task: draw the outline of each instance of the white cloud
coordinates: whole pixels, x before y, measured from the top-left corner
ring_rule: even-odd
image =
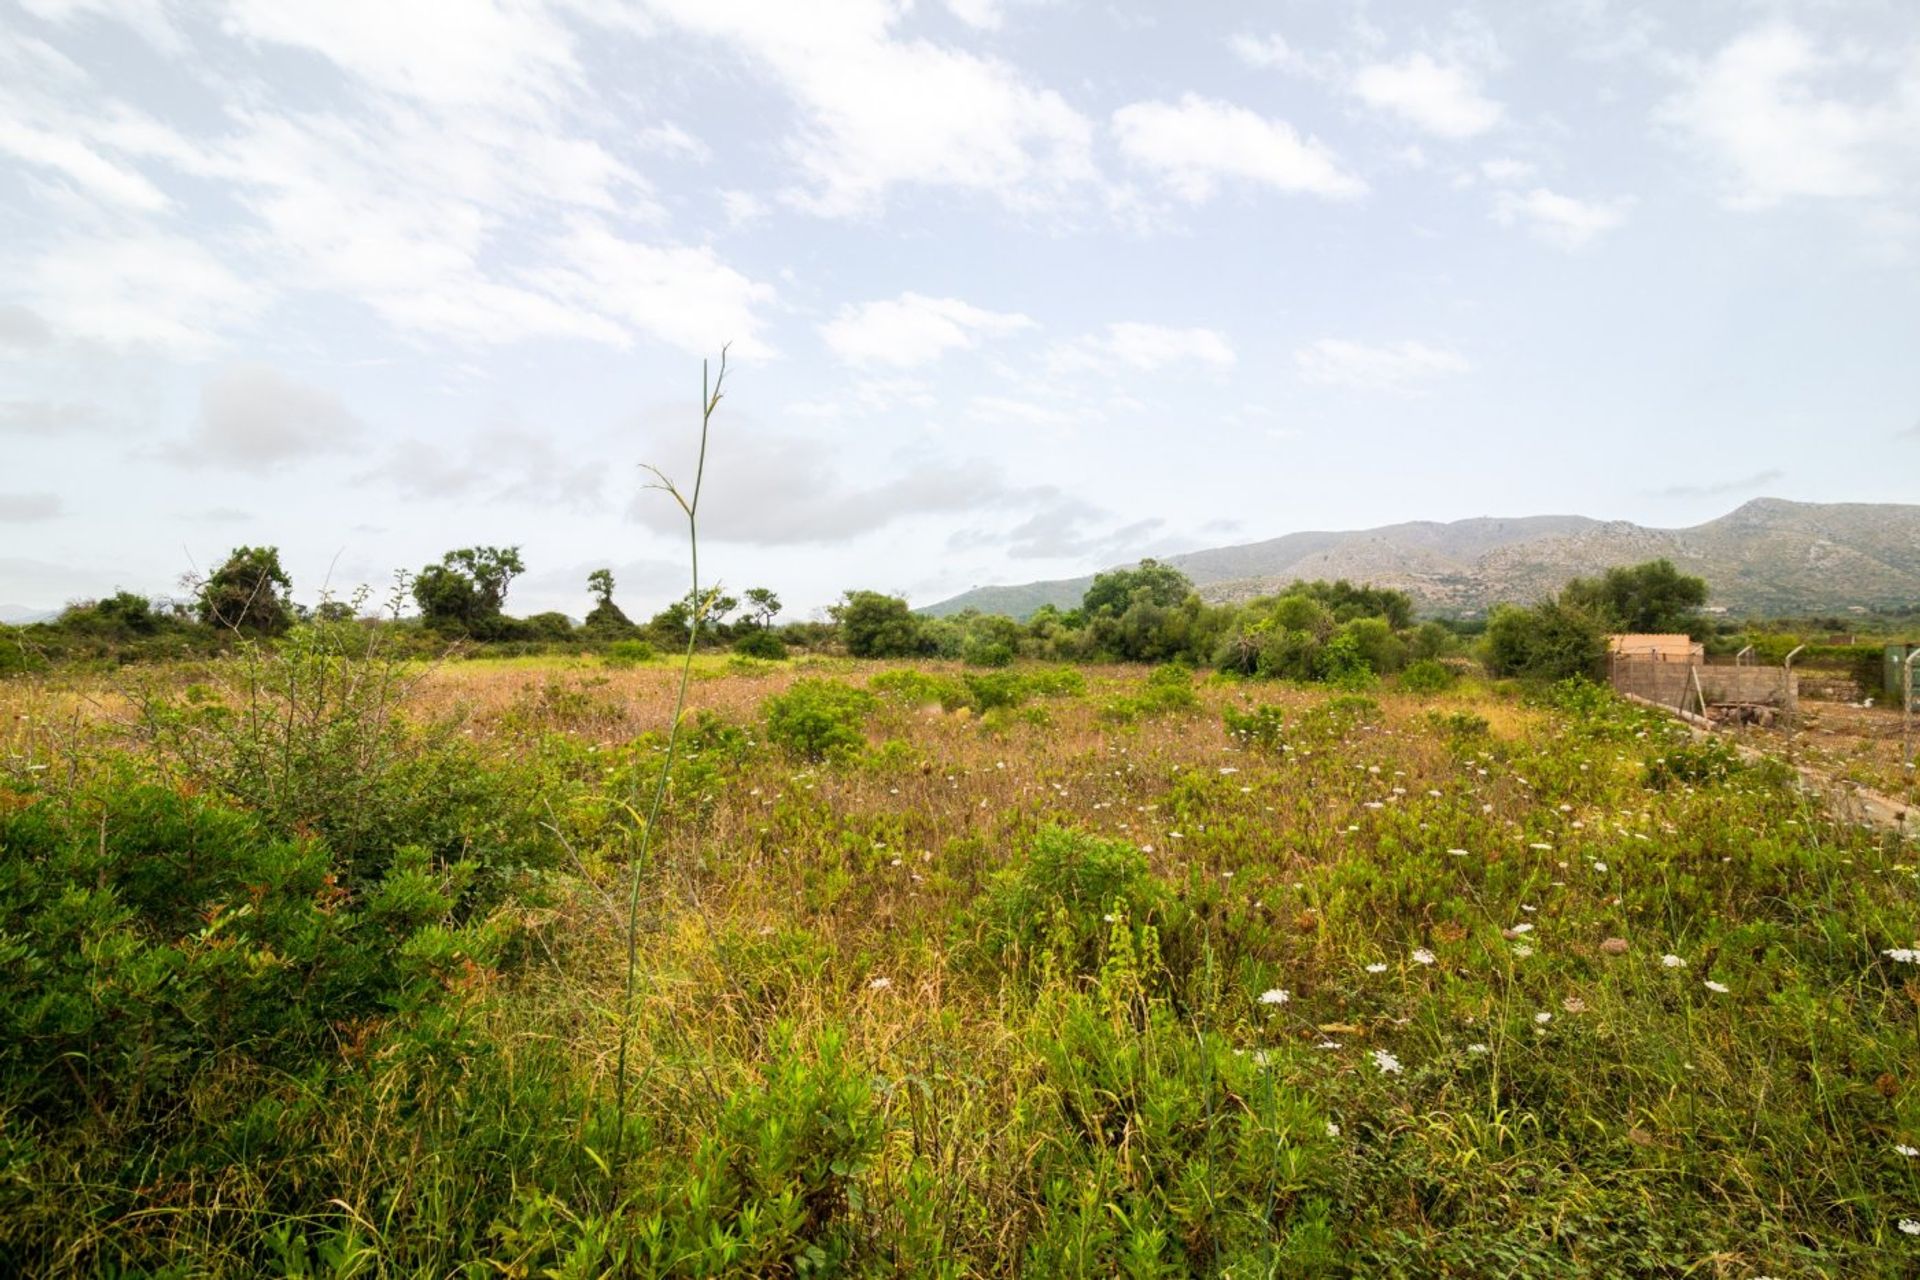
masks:
[[[1477,77],[1463,65],[1438,62],[1428,54],[1417,52],[1397,61],[1376,63],[1360,68],[1352,81],[1352,91],[1370,106],[1391,112],[1434,136],[1457,140],[1476,136],[1494,127],[1503,116],[1503,105],[1483,95]]]
[[[1248,109],[1189,93],[1176,103],[1145,101],[1122,107],[1112,117],[1121,152],[1134,164],[1152,170],[1183,199],[1198,204],[1212,197],[1222,179],[1241,179],[1288,192],[1301,192],[1337,199],[1357,197],[1366,191],[1366,183],[1344,169],[1336,155],[1314,138],[1303,138],[1285,121],[1265,118]]]
[[[170,203],[165,194],[139,171],[102,156],[99,151],[78,138],[36,127],[19,118],[0,115],[0,154],[10,154],[19,161],[53,171],[74,182],[90,194],[110,203],[149,213],[163,209]]]
[[[0,434],[38,435],[51,436],[96,429],[107,424],[108,416],[100,406],[81,402],[37,400],[0,400]]]
[[[0,493],[0,522],[11,523],[36,522],[53,518],[61,514],[63,504],[57,494],[36,492],[19,494]]]
[[[945,0],[946,8],[963,23],[980,30],[998,30],[1005,20],[999,0]]]
[[[1631,201],[1625,198],[1608,201],[1585,201],[1537,187],[1523,194],[1503,190],[1495,200],[1493,217],[1502,225],[1522,224],[1538,238],[1557,247],[1570,251],[1582,249],[1606,232],[1616,229],[1625,222]]]
[[[269,288],[234,271],[216,254],[192,239],[156,231],[121,234],[78,235],[58,242],[35,258],[27,274],[27,287],[37,311],[58,331],[116,346],[154,346],[187,355],[206,354],[218,345],[221,333],[259,313],[269,300]]]
[[[177,460],[229,466],[262,473],[287,460],[341,451],[352,445],[362,426],[336,395],[259,364],[237,364],[221,370],[203,385],[199,420],[194,433],[171,453]]]
[[[433,0],[396,11],[361,0],[315,7],[242,0],[227,15],[222,30],[244,42],[306,52],[323,71],[293,109],[265,92],[235,93],[216,126],[191,138],[123,103],[52,49],[1,50],[0,148],[69,183],[99,210],[144,216],[84,219],[104,228],[19,270],[40,282],[39,307],[58,327],[119,344],[147,342],[203,354],[246,325],[276,296],[305,291],[353,298],[405,335],[485,344],[556,336],[624,346],[640,335],[698,351],[733,338],[751,355],[771,289],[732,270],[709,249],[674,244],[640,229],[665,217],[632,159],[639,154],[704,159],[706,147],[670,121],[647,121],[604,143],[605,105],[586,96],[569,31],[542,7]],[[200,208],[169,223],[198,226],[192,240],[149,225],[190,188],[167,188],[160,175],[187,178],[245,219],[216,237]],[[118,285],[104,271],[132,268]]]
[[[897,186],[945,186],[991,194],[1014,208],[1052,205],[1070,187],[1093,179],[1090,124],[1056,92],[1034,85],[1007,63],[916,39],[898,39],[891,32],[905,10],[885,0],[856,0],[833,6],[801,5],[782,0],[652,0],[650,12],[688,32],[725,41],[771,72],[800,107],[802,119],[786,143],[804,182],[790,197],[803,207],[828,215],[858,215],[876,211]]]
[[[288,4],[273,0],[230,0],[225,19],[229,31],[255,41],[300,48],[323,57],[372,88],[397,96],[453,107],[502,106],[517,109],[544,106],[564,94],[564,80],[579,71],[567,30],[545,6],[497,0],[412,0],[396,5],[383,0],[329,0],[323,4]]]
[[[829,543],[861,536],[903,519],[1000,507],[1025,492],[1008,484],[999,469],[983,461],[919,462],[888,474],[853,476],[845,458],[816,442],[791,436],[720,434],[709,444],[709,473],[727,478],[702,496],[700,514],[702,540],[769,546]],[[685,516],[675,504],[657,491],[640,491],[633,500],[629,514],[640,523],[665,535],[685,535]]]
[[[44,319],[29,309],[15,304],[0,305],[0,347],[28,348],[41,346],[51,341],[52,333]]]
[[[1294,352],[1294,362],[1303,380],[1322,385],[1405,392],[1438,377],[1462,374],[1470,370],[1469,362],[1455,350],[1410,340],[1376,346],[1342,339],[1322,339]]]
[[[1182,328],[1137,322],[1115,322],[1097,334],[1090,334],[1049,349],[1046,363],[1054,373],[1108,372],[1122,367],[1151,372],[1173,364],[1227,368],[1236,362],[1236,354],[1229,340],[1218,331],[1203,327]]]
[[[1229,47],[1242,62],[1253,68],[1289,71],[1303,71],[1309,66],[1306,58],[1277,33],[1259,36],[1242,33],[1229,38]]]
[[[381,467],[358,478],[384,481],[415,501],[479,504],[522,503],[545,510],[562,509],[591,513],[604,508],[608,465],[590,450],[572,449],[549,432],[539,432],[512,425],[497,425],[470,434],[456,447],[415,439],[396,444]]]
[[[1882,74],[1888,67],[1860,46],[1827,53],[1794,26],[1775,22],[1737,37],[1704,63],[1687,69],[1683,88],[1659,107],[1656,118],[1675,128],[1725,174],[1727,204],[1740,209],[1765,208],[1793,198],[1856,199],[1889,195],[1920,174],[1920,48],[1910,49],[1890,79]]]
[[[1006,396],[982,395],[973,398],[970,407],[971,415],[987,422],[1011,422],[1022,426],[1056,430],[1068,429],[1100,416],[1093,413],[1081,413],[1059,406]]]
[[[706,247],[649,246],[624,239],[597,222],[582,221],[552,245],[559,266],[528,273],[527,279],[561,302],[640,331],[694,354],[713,354],[722,344],[733,343],[736,355],[771,354],[771,350],[761,339],[762,311],[775,297],[774,289],[731,268]]]
[[[1532,163],[1513,157],[1493,157],[1480,163],[1479,168],[1481,175],[1491,182],[1502,184],[1523,181],[1534,173],[1535,167]]]
[[[950,350],[973,348],[984,337],[1002,336],[1035,326],[1027,315],[989,311],[952,298],[935,298],[908,292],[893,300],[879,300],[843,307],[834,319],[819,327],[826,344],[842,360],[857,364],[883,364],[907,368],[931,362]]]

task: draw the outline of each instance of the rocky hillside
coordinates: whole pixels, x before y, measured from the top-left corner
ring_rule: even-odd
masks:
[[[1359,531],[1298,533],[1260,542],[1169,556],[1212,599],[1240,599],[1271,592],[1296,579],[1344,578],[1407,591],[1425,613],[1476,613],[1502,601],[1529,601],[1553,593],[1571,576],[1596,574],[1610,567],[1664,557],[1710,583],[1710,604],[1737,614],[1779,614],[1838,611],[1850,607],[1920,602],[1920,506],[1901,504],[1811,504],[1764,498],[1751,501],[1725,516],[1690,528],[1660,529],[1569,515],[1406,523]],[[1047,602],[1068,609],[1077,604],[1091,578],[978,588],[924,609],[939,616],[968,608],[1024,616]]]

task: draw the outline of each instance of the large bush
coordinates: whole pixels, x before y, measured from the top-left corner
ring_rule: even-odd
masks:
[[[1540,680],[1555,680],[1596,674],[1605,657],[1605,633],[1601,621],[1582,608],[1549,600],[1529,608],[1498,606],[1490,617],[1483,645],[1486,665],[1493,674]]]
[[[852,753],[864,745],[863,720],[878,705],[874,694],[835,681],[819,679],[805,679],[797,682],[786,692],[767,699],[765,706],[769,740],[802,758],[816,760]]]

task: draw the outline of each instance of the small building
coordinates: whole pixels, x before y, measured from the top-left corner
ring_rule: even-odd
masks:
[[[1628,633],[1610,635],[1608,639],[1609,653],[1613,657],[1676,662],[1700,662],[1704,660],[1704,645],[1695,641],[1687,634]]]

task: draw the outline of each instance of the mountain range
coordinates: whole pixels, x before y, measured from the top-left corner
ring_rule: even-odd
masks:
[[[1709,583],[1709,607],[1747,616],[1780,616],[1920,603],[1920,504],[1815,504],[1760,497],[1717,519],[1687,528],[1666,529],[1567,515],[1410,522],[1357,531],[1294,533],[1263,541],[1163,557],[1193,580],[1203,597],[1219,603],[1272,593],[1298,579],[1344,579],[1407,592],[1424,614],[1458,616],[1475,614],[1503,601],[1526,603],[1552,595],[1570,578],[1663,557]],[[976,588],[922,609],[937,617],[969,609],[1024,617],[1045,604],[1074,608],[1093,579],[1089,577]]]

